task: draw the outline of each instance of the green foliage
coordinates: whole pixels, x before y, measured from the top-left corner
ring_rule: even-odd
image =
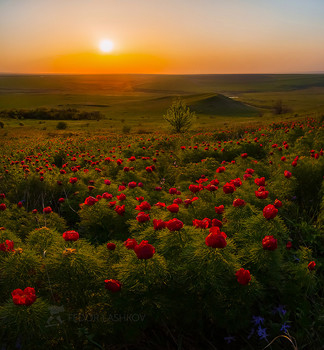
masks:
[[[187,107],[184,101],[179,98],[177,98],[168,109],[166,115],[164,115],[164,120],[166,120],[170,125],[175,133],[181,133],[189,130],[192,124],[193,119],[195,116],[194,112],[191,112],[189,107]]]
[[[67,127],[67,123],[62,121],[61,121],[57,123],[56,128],[58,130],[65,130]]]

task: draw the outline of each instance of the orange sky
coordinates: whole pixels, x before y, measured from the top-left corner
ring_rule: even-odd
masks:
[[[164,73],[173,74],[236,73],[278,73],[324,71],[324,1],[320,0],[242,0],[221,1],[217,0],[68,0],[0,0],[0,72],[23,73]],[[116,48],[110,53],[102,53],[99,49],[99,41],[106,38],[112,40]]]

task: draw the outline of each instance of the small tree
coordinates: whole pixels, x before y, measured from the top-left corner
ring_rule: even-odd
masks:
[[[190,108],[186,106],[185,102],[179,97],[178,98],[174,100],[172,104],[168,109],[166,115],[163,116],[166,121],[172,126],[174,132],[179,133],[187,131],[191,126],[192,124],[193,118],[195,117],[195,113],[190,111]]]
[[[57,123],[56,128],[58,130],[63,130],[67,128],[67,124],[68,123],[64,122],[61,121]]]

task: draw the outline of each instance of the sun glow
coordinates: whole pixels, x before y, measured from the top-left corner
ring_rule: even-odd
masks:
[[[112,52],[114,48],[114,44],[111,40],[107,39],[104,39],[100,41],[99,46],[100,51],[106,53]]]

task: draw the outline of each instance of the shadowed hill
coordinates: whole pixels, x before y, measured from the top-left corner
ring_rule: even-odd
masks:
[[[258,111],[255,107],[249,106],[241,102],[225,96],[220,94],[204,94],[198,99],[188,104],[190,108],[198,114],[211,115],[216,115],[229,116],[233,115],[237,116],[254,115],[258,114]]]

